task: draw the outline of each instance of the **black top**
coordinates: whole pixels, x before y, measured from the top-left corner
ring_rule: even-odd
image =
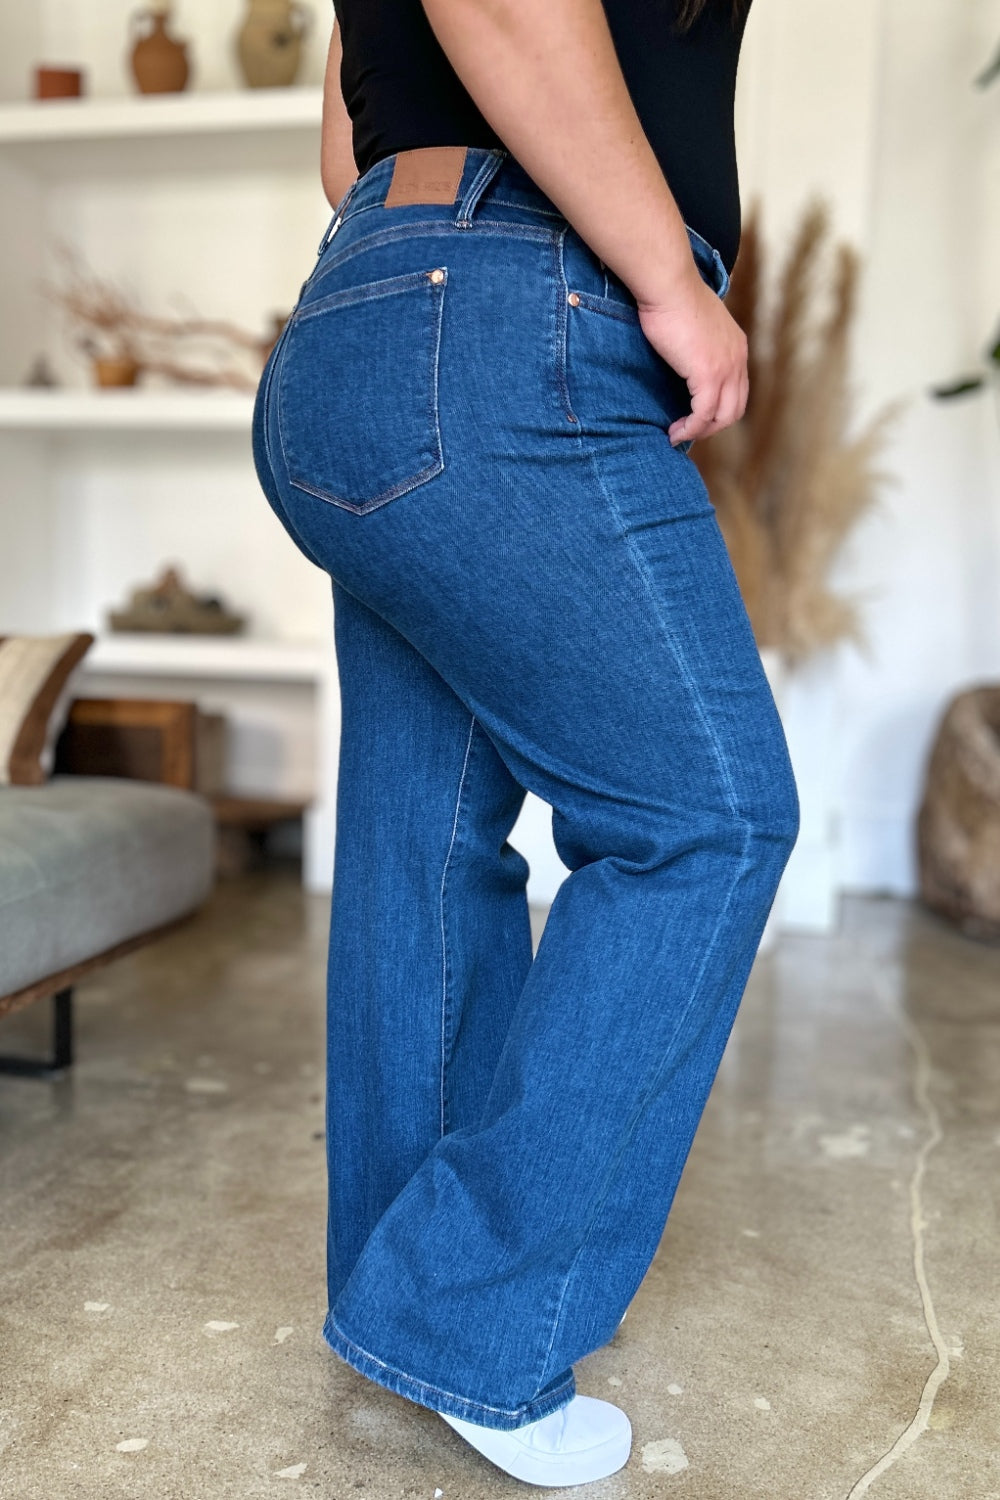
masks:
[[[678,35],[673,28],[679,0],[603,0],[621,68],[638,116],[686,223],[716,247],[731,272],[740,242],[741,219],[733,117],[737,65],[750,0],[734,24],[731,0],[711,0],[689,31]],[[362,174],[384,156],[416,146],[460,144],[494,147],[504,145],[478,109],[438,43],[419,0],[333,0],[344,44],[340,86],[353,124],[353,151],[358,172]]]

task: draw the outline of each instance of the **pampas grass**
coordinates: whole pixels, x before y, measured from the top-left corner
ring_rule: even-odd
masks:
[[[759,647],[776,649],[792,664],[847,637],[863,643],[858,601],[833,592],[827,579],[850,528],[876,503],[878,487],[892,476],[874,466],[889,426],[902,410],[902,401],[885,406],[856,436],[847,435],[853,393],[849,381],[849,343],[857,296],[860,259],[850,246],[838,243],[828,254],[829,210],[823,201],[815,198],[806,208],[790,246],[769,306],[765,305],[765,255],[757,200],[746,219],[725,305],[748,336],[750,393],[742,421],[693,445],[692,453],[713,501]]]

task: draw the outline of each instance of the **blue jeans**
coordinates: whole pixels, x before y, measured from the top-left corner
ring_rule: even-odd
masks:
[[[380,160],[348,190],[261,382],[254,419],[254,453],[265,494],[295,543],[332,578],[342,712],[328,992],[329,1346],[360,1373],[420,1404],[494,1428],[513,1429],[552,1412],[574,1396],[573,1363],[609,1340],[652,1260],[798,827],[798,802],[784,736],[707,490],[686,449],[672,447],[664,429],[691,406],[686,386],[644,337],[632,296],[505,150],[469,147],[455,203],[383,206],[394,158]],[[524,858],[506,841],[528,788],[551,805],[554,842],[568,869],[532,958]],[[729,280],[717,250],[688,231],[701,275],[722,296]]]

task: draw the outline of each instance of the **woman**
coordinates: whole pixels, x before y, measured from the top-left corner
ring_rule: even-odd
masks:
[[[439,1414],[501,1470],[538,1485],[578,1485],[620,1469],[631,1451],[629,1418],[614,1405],[576,1394],[572,1365],[612,1337],[653,1256],[798,825],[797,799],[781,727],[691,443],[740,419],[747,400],[746,339],[723,305],[740,230],[731,116],[744,9],[732,0],[337,0],[324,123],[323,185],[337,212],[261,383],[254,423],[255,458],[268,499],[299,548],[331,576],[343,716],[328,990],[329,1345],[358,1372]],[[528,788],[552,805],[555,844],[568,870],[532,960],[524,858],[506,841]]]

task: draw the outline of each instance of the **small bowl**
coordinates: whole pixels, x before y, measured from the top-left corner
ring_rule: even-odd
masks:
[[[128,358],[97,357],[93,359],[92,366],[96,383],[100,388],[112,388],[135,387],[142,367],[136,361]]]

